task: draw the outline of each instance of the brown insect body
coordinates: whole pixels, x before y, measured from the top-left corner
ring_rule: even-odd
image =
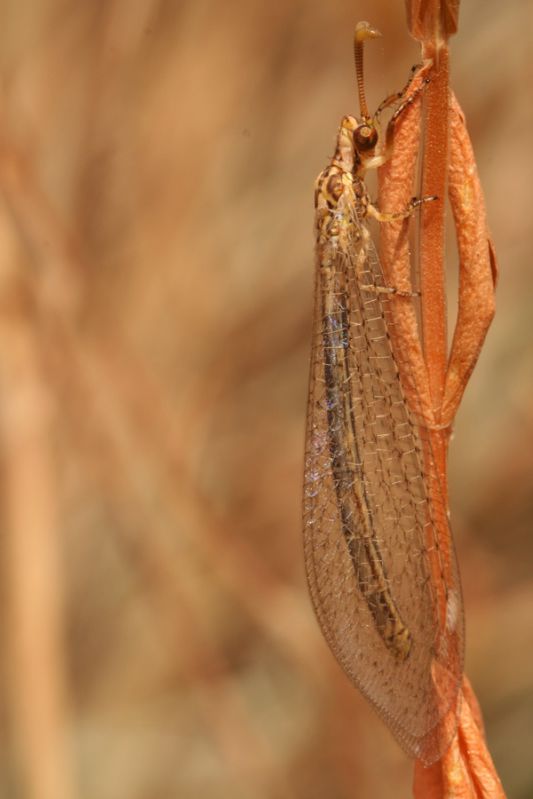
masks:
[[[364,178],[366,170],[384,162],[378,151],[378,132],[371,118],[345,116],[341,122],[333,158],[317,180],[315,198],[317,258],[314,329],[310,381],[304,491],[304,530],[306,567],[313,604],[326,639],[345,671],[377,709],[405,749],[428,764],[437,759],[448,745],[454,729],[446,720],[455,714],[462,675],[463,622],[459,576],[455,559],[449,569],[435,567],[439,562],[439,536],[444,525],[449,535],[443,499],[429,489],[430,452],[423,427],[404,397],[398,362],[389,331],[392,321],[390,303],[398,301],[386,283],[365,219],[370,215],[385,221],[370,201]]]
[[[335,154],[329,167],[318,177],[316,190],[317,210],[317,249],[320,265],[323,306],[324,363],[330,448],[335,486],[342,522],[342,528],[358,582],[380,634],[394,656],[402,660],[408,657],[411,645],[411,635],[403,623],[390,592],[373,526],[369,503],[357,471],[357,466],[361,461],[354,430],[355,418],[349,387],[351,369],[349,339],[349,308],[338,300],[340,296],[348,297],[344,270],[335,269],[340,257],[350,249],[356,261],[362,264],[369,241],[369,231],[359,220],[365,219],[370,200],[363,178],[364,153],[359,153],[356,146],[357,133],[361,127],[372,130],[366,123],[359,124],[355,118],[347,116],[341,121]],[[354,526],[362,521],[363,529],[356,530]]]

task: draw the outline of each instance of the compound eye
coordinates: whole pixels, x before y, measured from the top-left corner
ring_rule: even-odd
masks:
[[[365,151],[370,150],[376,147],[378,140],[378,133],[376,128],[367,124],[363,124],[356,128],[353,135],[354,137],[354,144],[359,151]]]

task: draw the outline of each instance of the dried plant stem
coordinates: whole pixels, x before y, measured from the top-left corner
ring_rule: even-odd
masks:
[[[296,666],[322,677],[320,655],[323,651],[321,639],[307,612],[307,604],[296,590],[276,578],[246,540],[236,535],[216,514],[188,471],[184,459],[183,431],[176,428],[174,411],[153,375],[116,334],[106,330],[104,336],[79,343],[81,352],[93,351],[90,356],[103,372],[100,376],[110,397],[120,393],[123,404],[119,414],[128,415],[132,428],[143,435],[143,456],[158,472],[157,479],[173,475],[168,492],[175,506],[187,507],[193,518],[181,529],[184,537],[189,529],[195,529],[193,544],[209,564],[216,581],[242,606],[263,632],[292,659]],[[91,268],[80,255],[81,248],[61,220],[42,191],[29,158],[5,138],[0,152],[0,179],[13,221],[28,249],[38,260],[37,280],[33,288],[45,326],[53,327],[51,352],[62,361],[62,371],[66,373],[63,346],[73,351],[69,337],[76,332],[72,325],[81,295],[81,275],[91,274]],[[70,366],[81,379],[80,367],[75,358]],[[272,605],[279,606],[279,612],[272,613]]]
[[[444,389],[447,361],[446,300],[444,272],[445,220],[445,205],[448,156],[448,89],[449,62],[447,49],[442,49],[437,64],[431,71],[429,83],[424,97],[426,114],[422,149],[423,155],[422,196],[437,196],[441,202],[427,203],[422,209],[420,229],[419,273],[422,298],[421,307],[421,321],[424,358],[427,369],[429,390],[436,426],[441,422],[440,413]],[[446,431],[434,431],[432,438],[433,450],[440,479],[445,487],[446,469]],[[426,58],[431,57],[429,52],[423,52]]]
[[[112,487],[110,494],[112,508],[117,521],[118,541],[146,589],[146,595],[153,606],[155,619],[181,667],[183,677],[192,688],[191,695],[235,785],[248,793],[255,790],[258,797],[268,797],[275,790],[280,799],[293,799],[294,794],[276,765],[269,742],[254,723],[246,703],[230,677],[230,668],[222,651],[211,641],[203,619],[194,615],[198,605],[190,591],[190,578],[179,569],[169,531],[194,525],[194,519],[185,519],[175,509],[175,484],[170,485],[152,462],[138,434],[142,427],[131,422],[128,403],[112,369],[108,366],[109,347],[95,347],[94,343],[79,336],[67,319],[48,318],[45,322],[49,361],[56,385],[75,419],[92,409],[86,421],[85,436],[78,442],[86,453],[95,478],[103,486]],[[70,365],[66,376],[64,367],[65,358]]]
[[[197,491],[181,463],[181,448],[169,433],[174,427],[170,411],[162,403],[162,392],[152,385],[127,348],[107,336],[101,340],[81,335],[76,326],[77,303],[81,292],[80,276],[87,271],[77,255],[78,249],[36,183],[30,163],[4,143],[4,158],[0,157],[0,175],[13,219],[30,251],[35,254],[40,263],[39,278],[30,284],[41,335],[41,346],[56,392],[76,420],[83,416],[87,434],[79,444],[85,447],[95,475],[109,491],[120,531],[142,529],[142,534],[121,537],[120,543],[130,556],[155,605],[155,616],[174,647],[178,641],[188,641],[188,652],[181,646],[176,655],[191,686],[206,667],[219,673],[219,680],[207,678],[201,692],[197,692],[197,705],[235,783],[249,791],[253,787],[262,795],[275,794],[288,799],[294,795],[274,760],[270,744],[254,724],[243,698],[224,674],[229,671],[222,652],[215,648],[192,617],[195,604],[187,595],[186,582],[174,566],[175,556],[168,542],[167,529],[197,530],[200,541],[205,538],[207,560],[212,559],[214,571],[230,572],[224,582],[240,600],[245,596],[253,616],[266,631],[282,642],[283,650],[290,640],[298,665],[316,656],[301,649],[291,633],[267,608],[256,600],[258,584],[275,594],[276,585],[250,550],[250,562],[244,563],[249,553],[232,546],[220,550],[225,534],[200,496],[189,520],[182,517],[179,486],[192,497]],[[158,511],[154,514],[148,486],[159,489]],[[149,452],[154,436],[157,456]],[[251,571],[258,579],[246,585]],[[279,601],[290,600],[290,589]],[[167,518],[160,508],[170,509]],[[160,409],[163,420],[153,409]],[[163,451],[164,467],[159,463]]]
[[[9,277],[2,285],[0,323],[0,380],[2,387],[0,410],[4,519],[6,593],[9,649],[10,705],[24,794],[30,799],[72,799],[75,795],[68,742],[68,710],[64,648],[62,573],[58,524],[58,506],[54,459],[51,443],[53,404],[45,384],[38,341],[30,316],[31,312],[18,279]]]

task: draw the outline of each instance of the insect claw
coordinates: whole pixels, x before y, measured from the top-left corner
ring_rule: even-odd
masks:
[[[420,198],[412,197],[409,203],[410,208],[414,210],[416,208],[427,202],[432,202],[437,200],[440,198],[436,195],[427,195]]]

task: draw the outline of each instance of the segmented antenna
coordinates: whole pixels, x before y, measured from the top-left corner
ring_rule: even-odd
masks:
[[[356,75],[361,117],[366,121],[370,120],[366,99],[364,85],[363,52],[364,40],[381,37],[381,33],[367,22],[362,21],[357,24],[354,36],[354,52]]]

